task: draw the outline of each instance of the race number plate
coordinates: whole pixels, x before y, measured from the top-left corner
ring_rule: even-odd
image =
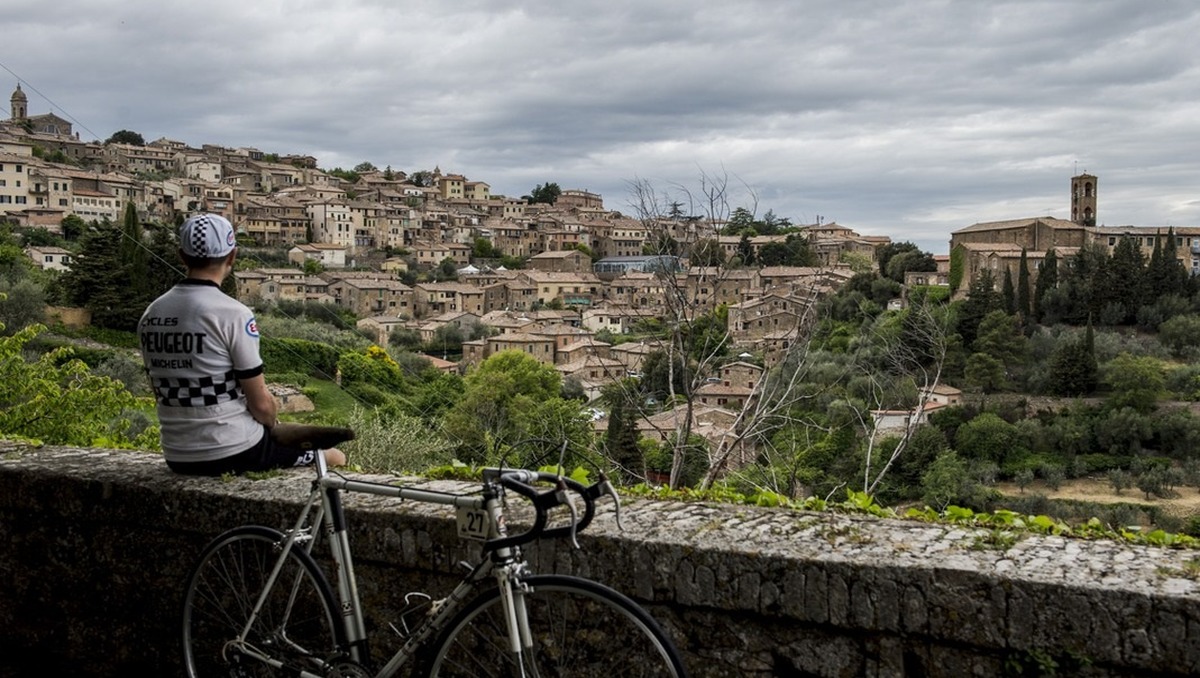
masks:
[[[466,507],[458,507],[457,514],[458,533],[460,538],[478,540],[485,540],[489,538],[487,514],[485,510]]]

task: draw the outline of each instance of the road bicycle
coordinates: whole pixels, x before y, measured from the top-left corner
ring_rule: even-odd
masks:
[[[311,492],[292,528],[285,531],[259,525],[246,525],[224,532],[204,549],[188,580],[183,605],[183,653],[187,676],[299,676],[311,678],[386,678],[413,667],[412,675],[444,677],[515,676],[541,678],[568,676],[687,676],[679,651],[659,624],[638,603],[602,584],[574,576],[534,573],[522,554],[522,545],[541,539],[567,539],[577,548],[576,534],[593,520],[598,499],[613,498],[619,526],[619,498],[606,476],[587,486],[561,474],[506,468],[485,468],[479,491],[458,494],[348,478],[330,470],[318,452]],[[469,571],[447,596],[436,599],[424,593],[408,593],[398,626],[390,625],[405,640],[393,657],[380,667],[373,666],[355,574],[342,495],[347,491],[449,506],[455,509],[459,537],[481,543],[476,562],[463,562]],[[533,523],[525,532],[510,534],[505,510],[512,495],[525,499],[533,507]],[[309,427],[312,439],[327,447],[354,436],[350,430]],[[334,572],[333,586],[312,554],[324,536]]]

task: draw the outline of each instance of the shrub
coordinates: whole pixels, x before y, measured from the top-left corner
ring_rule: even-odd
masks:
[[[298,372],[331,380],[337,372],[340,351],[329,345],[301,339],[264,337],[260,344],[260,350],[267,374]]]
[[[1027,452],[1016,427],[1005,421],[995,414],[988,412],[978,416],[960,427],[955,436],[956,450],[967,459],[990,460],[1003,467],[1008,459]]]
[[[346,452],[349,462],[370,472],[389,473],[421,472],[433,467],[450,463],[453,459],[450,443],[424,425],[420,420],[392,407],[386,407],[376,410],[356,408],[351,412],[348,425],[356,432],[355,440],[345,443],[341,448]]]

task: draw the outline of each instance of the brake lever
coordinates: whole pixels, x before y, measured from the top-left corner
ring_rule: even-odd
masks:
[[[576,549],[580,548],[576,536],[576,528],[578,521],[578,515],[577,510],[570,496],[566,483],[560,477],[556,484],[556,498],[559,504],[565,504],[568,508],[571,514],[571,520],[569,529],[569,533],[572,544]]]
[[[605,473],[601,472],[600,475],[601,479],[600,486],[601,490],[600,495],[602,497],[606,495],[611,496],[614,502],[615,506],[614,510],[616,523],[619,530],[623,531],[624,529],[621,522],[620,511],[621,506],[619,497],[613,485],[608,477]]]

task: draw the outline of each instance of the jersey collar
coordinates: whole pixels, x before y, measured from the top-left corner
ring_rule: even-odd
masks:
[[[194,278],[186,278],[176,284],[180,285],[193,286],[206,286],[218,288],[220,286],[210,280],[206,280]]]

